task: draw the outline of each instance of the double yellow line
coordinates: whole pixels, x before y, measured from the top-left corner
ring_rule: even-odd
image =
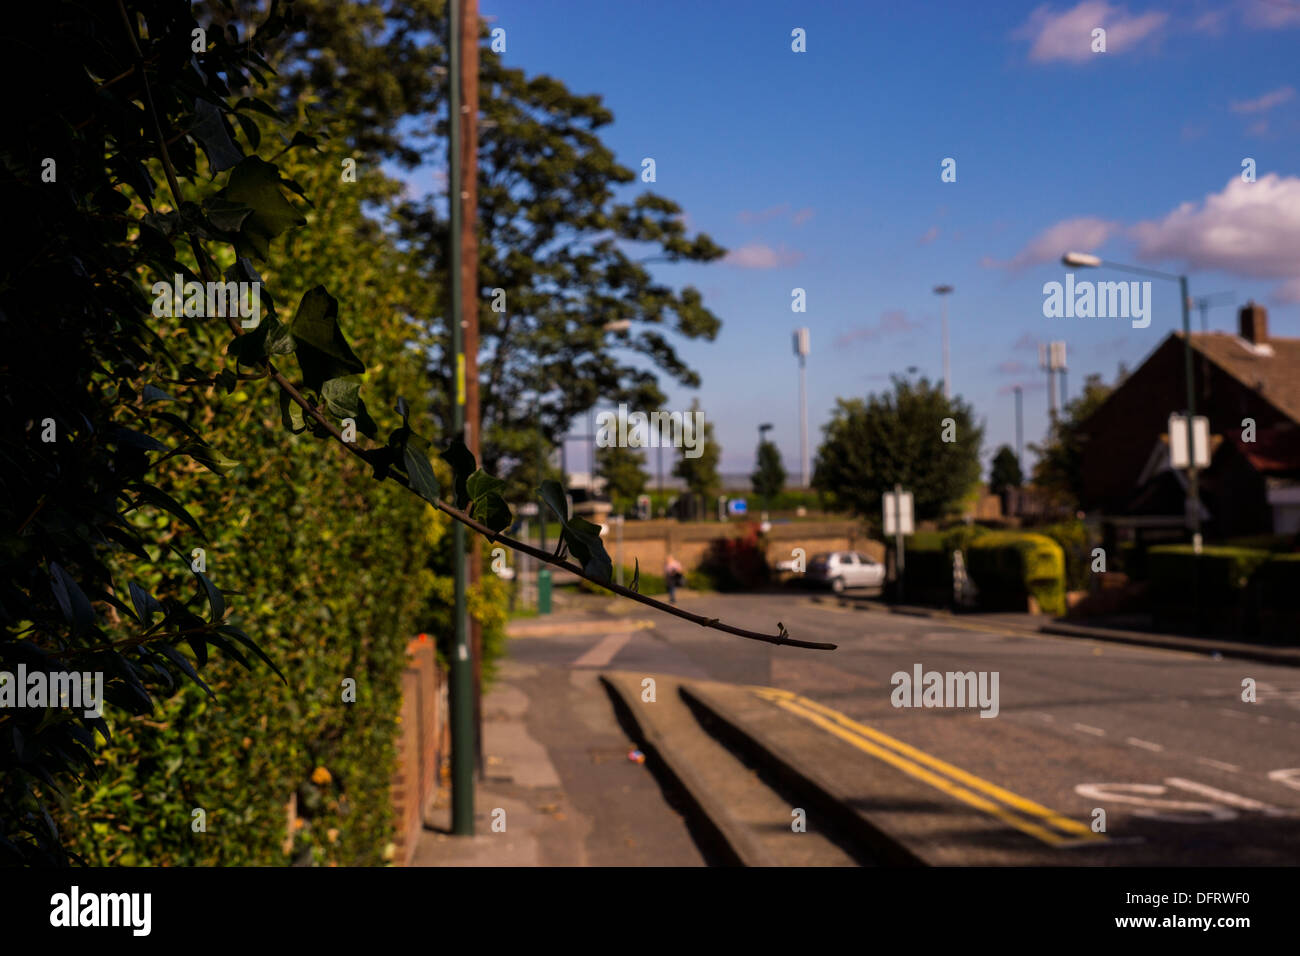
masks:
[[[919,780],[1051,846],[1059,848],[1106,842],[1105,835],[1094,832],[1087,826],[956,767],[829,708],[794,693],[773,688],[755,687],[754,691],[758,696],[806,720],[858,749],[875,757]]]

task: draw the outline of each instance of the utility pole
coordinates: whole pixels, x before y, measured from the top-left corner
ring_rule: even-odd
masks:
[[[1022,408],[1023,388],[1017,384],[1014,388],[1015,402],[1015,425],[1017,462],[1023,478],[1023,418]]]
[[[466,438],[467,446],[476,452],[478,443],[477,382],[474,389],[475,403],[467,421],[467,331],[473,335],[473,345],[477,348],[477,258],[473,235],[473,204],[466,205],[466,197],[474,196],[476,141],[473,122],[477,107],[477,0],[452,0],[449,6],[449,148],[448,152],[451,273],[451,324],[454,386],[453,407],[453,433]],[[474,771],[478,747],[476,663],[472,656],[466,605],[466,538],[464,525],[454,521],[454,629],[449,694],[452,747],[452,828],[454,835],[474,835]],[[467,112],[472,102],[475,111],[469,113],[469,137],[465,136]],[[469,164],[465,164],[465,139],[470,139]],[[463,55],[465,46],[472,51],[468,58]],[[466,232],[470,256],[466,262]],[[462,110],[462,92],[468,96]],[[472,365],[475,352],[469,352]]]
[[[459,159],[461,171],[459,195],[462,209],[460,234],[462,290],[461,309],[465,363],[465,443],[477,461],[481,462],[480,400],[477,361],[479,346],[479,309],[478,252],[476,226],[477,196],[477,119],[479,108],[478,0],[458,0],[463,4],[460,22],[460,82],[461,86]],[[484,775],[482,732],[482,640],[480,622],[471,616],[468,620],[473,668],[475,763],[479,779]],[[478,587],[482,573],[480,535],[470,535],[467,578],[470,589]]]
[[[942,305],[942,358],[944,389],[945,399],[951,399],[949,333],[947,296],[954,291],[954,286],[944,284],[936,286],[933,291],[941,297]]]
[[[1200,554],[1202,542],[1196,449],[1194,434],[1195,406],[1194,368],[1191,343],[1190,314],[1191,303],[1186,275],[1179,275],[1184,345],[1184,368],[1186,384],[1187,418],[1187,448],[1189,457],[1187,507],[1195,552]]]
[[[806,358],[810,351],[810,333],[807,327],[796,329],[794,336],[794,349],[799,361],[800,378],[799,399],[801,427],[800,436],[801,470],[801,488],[805,490],[810,486],[810,460],[808,442],[808,424],[806,390]]]

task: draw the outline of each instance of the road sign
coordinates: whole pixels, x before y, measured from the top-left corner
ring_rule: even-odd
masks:
[[[1168,421],[1170,445],[1170,461],[1173,468],[1189,468],[1189,458],[1187,446],[1187,421],[1185,415],[1171,414]],[[1193,420],[1193,436],[1195,448],[1195,468],[1207,468],[1210,462],[1209,447],[1209,427],[1208,418],[1196,415]]]
[[[739,516],[747,514],[747,501],[744,499],[734,499],[729,501],[727,506],[730,514],[734,516]]]
[[[914,534],[913,497],[911,492],[885,492],[883,498],[884,534]]]

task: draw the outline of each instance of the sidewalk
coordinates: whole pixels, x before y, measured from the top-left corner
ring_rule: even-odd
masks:
[[[1203,654],[1252,660],[1279,665],[1300,667],[1300,648],[1266,645],[1214,638],[1169,634],[1077,622],[1041,614],[986,612],[954,613],[946,609],[907,605],[891,605],[877,599],[839,596],[835,598],[813,597],[814,601],[839,601],[875,611],[934,618],[947,618],[958,624],[963,621],[1020,631],[1125,643]]]
[[[627,759],[636,745],[616,720],[613,704],[593,669],[575,669],[569,666],[607,632],[641,627],[640,623],[573,609],[557,614],[511,622],[512,637],[537,639],[519,640],[501,666],[497,685],[483,697],[484,777],[476,780],[474,837],[451,836],[450,794],[442,789],[425,813],[425,827],[415,847],[412,866],[697,866],[708,863],[692,839],[687,821],[674,809],[648,765]]]

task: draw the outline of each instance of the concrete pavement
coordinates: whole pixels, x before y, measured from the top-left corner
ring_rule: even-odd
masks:
[[[1294,744],[1300,725],[1300,674],[1290,668],[1176,651],[1045,635],[960,617],[940,619],[855,610],[788,595],[693,596],[683,602],[688,609],[761,630],[783,621],[793,636],[835,641],[839,651],[808,651],[745,641],[639,608],[603,623],[599,598],[581,626],[512,640],[512,682],[522,687],[529,709],[517,717],[554,767],[566,800],[587,829],[553,838],[580,843],[582,852],[545,847],[544,819],[537,826],[537,861],[667,863],[695,854],[695,861],[825,865],[917,861],[930,864],[1282,864],[1300,859],[1300,754]],[[918,666],[926,672],[998,674],[998,714],[986,718],[973,707],[895,707],[893,676]],[[630,786],[637,811],[599,795],[621,776],[579,769],[572,750],[588,735],[599,735],[614,752],[644,741],[651,758]],[[622,686],[623,721],[595,682],[600,671]],[[637,859],[616,852],[617,835],[656,847]],[[658,709],[641,708],[638,691],[648,676],[659,684]],[[503,760],[527,762],[529,750],[500,745]],[[792,842],[791,813],[805,810],[806,829]],[[547,780],[536,778],[533,793],[547,791]],[[1254,690],[1254,701],[1242,700],[1245,682]],[[1105,831],[1093,830],[1104,813]]]

